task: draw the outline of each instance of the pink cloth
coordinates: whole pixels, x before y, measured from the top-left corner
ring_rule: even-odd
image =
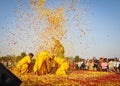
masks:
[[[102,69],[107,69],[108,63],[106,62],[102,62],[101,67],[102,65]]]
[[[74,70],[74,65],[75,67],[74,63],[72,63],[70,64],[71,70]]]

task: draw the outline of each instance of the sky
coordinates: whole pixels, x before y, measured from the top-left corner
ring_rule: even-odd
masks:
[[[120,10],[119,12],[120,6],[120,0],[72,0],[75,1],[79,1],[79,3],[75,3],[75,7],[74,5],[75,10],[70,11],[67,13],[65,13],[64,17],[69,19],[66,23],[67,28],[69,28],[68,31],[65,36],[67,37],[67,39],[61,41],[65,48],[65,55],[68,56],[74,56],[78,55],[83,58],[91,58],[94,56],[98,58],[101,57],[110,57],[108,58],[119,57],[120,59],[120,52],[119,54],[120,48]],[[18,1],[16,0],[8,1],[10,0],[2,0],[0,4],[0,55],[2,56],[10,54],[15,55],[13,54],[17,55],[24,51],[28,53],[31,52],[36,53],[37,51],[37,49],[36,48],[32,48],[28,49],[27,47],[34,46],[35,43],[32,43],[30,40],[35,38],[33,36],[35,35],[33,31],[29,32],[30,35],[32,35],[31,39],[30,37],[29,39],[27,35],[19,34],[16,35],[14,39],[11,38],[14,37],[9,35],[10,33],[12,34],[17,32],[16,26],[16,22],[19,23],[19,21],[16,21],[18,17],[17,16]],[[53,9],[53,10],[62,5],[62,7],[64,3],[69,3],[69,0],[46,0],[46,2],[45,6],[49,7],[49,8]],[[23,9],[26,11],[28,11],[27,7],[29,6],[28,0],[22,0],[23,4],[24,4]],[[81,28],[88,34],[84,34],[79,31],[79,28]],[[23,37],[26,42],[21,41],[18,36]],[[20,46],[20,47],[15,46],[16,42],[15,43],[14,40],[17,40],[17,41]],[[76,26],[77,22],[78,21],[81,23]],[[25,28],[25,32],[30,31]],[[77,18],[76,15],[77,13],[79,14]],[[78,13],[78,12],[80,11],[80,13]],[[67,7],[66,5],[66,7],[65,10]]]
[[[90,8],[93,13],[93,16],[91,16],[91,20],[92,22],[91,26],[93,29],[92,34],[93,34],[96,45],[94,48],[95,51],[92,51],[93,49],[92,47],[91,52],[96,56],[98,55],[109,57],[120,57],[119,51],[120,51],[119,47],[120,47],[120,19],[120,10],[119,12],[120,5],[120,1],[118,0],[99,0],[101,1],[96,0],[92,0]]]

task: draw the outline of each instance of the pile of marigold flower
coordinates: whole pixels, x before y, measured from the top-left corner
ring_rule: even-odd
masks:
[[[22,82],[21,86],[120,86],[120,74],[118,74],[107,72],[90,71],[74,71],[71,73],[67,75],[57,75],[53,74],[41,75],[40,76],[30,73],[26,74],[22,74],[18,73],[15,71],[12,72],[19,77],[22,81]]]

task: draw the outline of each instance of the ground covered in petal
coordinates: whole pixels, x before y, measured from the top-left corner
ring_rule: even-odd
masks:
[[[108,72],[104,72],[90,71],[83,71],[79,70],[81,71],[75,71],[67,75],[58,75],[52,74],[42,75],[38,76],[31,73],[25,74],[15,73],[15,70],[14,73],[23,81],[21,85],[22,86],[120,86],[120,74],[112,73]]]

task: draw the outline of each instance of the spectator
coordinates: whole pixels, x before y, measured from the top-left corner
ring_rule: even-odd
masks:
[[[70,69],[73,71],[75,69],[75,65],[73,60],[70,64]]]
[[[119,65],[120,63],[118,59],[116,57],[114,60],[114,67],[116,72],[119,72]]]
[[[81,64],[81,68],[79,69],[85,70],[86,65],[85,64],[85,60],[83,58],[83,63]]]
[[[78,70],[79,69],[78,64],[78,62],[75,62],[75,69]]]
[[[109,71],[114,71],[115,73],[114,65],[114,61],[115,60],[111,59],[110,60],[108,63]]]
[[[78,64],[78,68],[80,69],[83,62],[81,61],[80,61],[76,64]]]
[[[89,70],[94,70],[94,61],[91,59],[89,62]]]
[[[98,62],[98,70],[101,71],[102,71],[101,63],[103,62],[103,58],[101,57]]]
[[[85,65],[86,66],[85,69],[88,70],[89,66],[89,60],[86,60]]]
[[[94,58],[93,56],[94,66],[94,70],[98,70],[98,61],[95,56]]]
[[[105,58],[101,64],[102,70],[102,71],[107,72],[108,66],[107,59]]]
[[[119,65],[118,70],[119,68],[119,74],[120,72],[120,58],[119,61]]]

